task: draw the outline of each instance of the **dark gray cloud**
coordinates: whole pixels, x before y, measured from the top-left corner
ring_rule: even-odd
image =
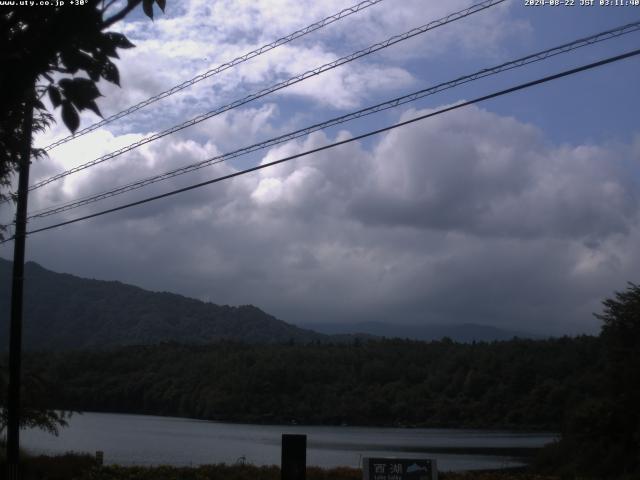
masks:
[[[170,290],[222,304],[255,304],[289,322],[369,320],[403,323],[479,322],[549,333],[593,331],[597,324],[590,313],[598,310],[600,300],[633,279],[640,266],[637,184],[638,146],[554,146],[535,128],[479,108],[471,108],[386,135],[371,147],[353,144],[159,202],[31,237],[29,247],[30,257],[50,268],[91,277],[117,279],[157,290]],[[139,163],[122,162],[71,180],[67,187],[75,193],[98,183],[107,186],[133,169],[140,174],[216,151],[217,147],[184,140],[159,143],[140,155]],[[332,139],[318,132],[307,139],[270,150],[264,162],[350,136],[345,131]],[[202,171],[188,181],[210,178],[212,171]],[[228,164],[219,171],[234,171]]]

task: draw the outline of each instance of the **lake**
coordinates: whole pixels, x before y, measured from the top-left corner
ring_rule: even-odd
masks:
[[[279,465],[281,437],[283,433],[307,434],[307,464],[325,467],[346,466],[359,467],[362,457],[370,456],[423,457],[437,459],[440,470],[462,470],[511,467],[523,464],[517,450],[539,447],[554,440],[555,434],[479,430],[348,427],[252,425],[214,422],[183,418],[97,413],[73,414],[68,428],[62,429],[59,438],[38,430],[24,430],[21,434],[21,446],[34,453],[57,454],[69,451],[95,453],[98,449],[104,452],[105,463],[125,465],[154,465],[165,464],[177,466],[208,464],[224,462],[230,464],[243,461],[257,465]]]

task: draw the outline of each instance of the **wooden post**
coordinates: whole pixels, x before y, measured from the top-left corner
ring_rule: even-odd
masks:
[[[306,474],[306,435],[282,434],[282,440],[281,463],[281,480],[305,480]]]
[[[33,105],[36,91],[32,90],[26,101],[22,131],[24,144],[19,166],[18,194],[15,226],[10,329],[9,356],[9,378],[7,408],[7,463],[9,480],[19,480],[21,476],[20,469],[19,437],[20,421],[21,363],[24,265],[26,232],[26,223],[31,146],[33,111]]]

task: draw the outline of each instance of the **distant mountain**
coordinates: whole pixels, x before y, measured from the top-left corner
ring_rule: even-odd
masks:
[[[251,305],[235,307],[212,304],[166,292],[158,293],[114,281],[92,280],[50,271],[33,262],[27,262],[25,266],[25,292],[23,338],[24,349],[39,350],[51,350],[101,348],[128,345],[143,345],[170,342],[204,344],[223,339],[253,343],[309,342],[328,340],[324,335],[288,324]],[[0,258],[0,350],[7,350],[12,263]]]
[[[301,324],[302,327],[329,335],[340,335],[351,334],[370,335],[380,337],[409,339],[426,341],[437,340],[447,337],[457,342],[467,343],[474,341],[494,341],[509,340],[515,337],[537,339],[542,337],[529,333],[512,330],[503,329],[493,326],[469,323],[453,325],[397,325],[378,322],[359,322],[357,323],[315,323]]]

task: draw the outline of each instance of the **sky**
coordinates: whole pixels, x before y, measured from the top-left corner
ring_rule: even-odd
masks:
[[[598,333],[601,301],[640,278],[640,125],[636,119],[640,98],[640,60],[636,57],[444,114],[372,137],[165,199],[29,236],[26,257],[50,269],[90,278],[121,281],[156,291],[168,291],[220,304],[252,304],[293,324],[376,321],[394,324],[447,324],[478,323],[548,335]],[[511,0],[428,32],[259,99],[32,192],[28,201],[32,212],[199,161],[523,56],[640,19],[639,6],[527,6],[524,0]],[[157,9],[153,23],[139,11],[114,27],[137,46],[120,54],[121,88],[102,81],[99,107],[106,117],[245,53],[355,4],[344,0],[180,0],[168,0],[164,16]],[[471,5],[472,1],[386,0],[195,85],[153,105],[52,150],[48,159],[33,162],[32,183],[93,159],[284,80]],[[449,90],[415,102],[81,208],[29,222],[31,230],[210,179],[355,136],[505,88],[637,48],[640,32],[631,34]],[[35,141],[41,147],[69,134],[60,120]],[[93,112],[82,112],[81,128],[100,120]],[[0,221],[10,222],[14,211],[6,204],[0,207]],[[12,243],[0,245],[0,257],[12,258]]]

